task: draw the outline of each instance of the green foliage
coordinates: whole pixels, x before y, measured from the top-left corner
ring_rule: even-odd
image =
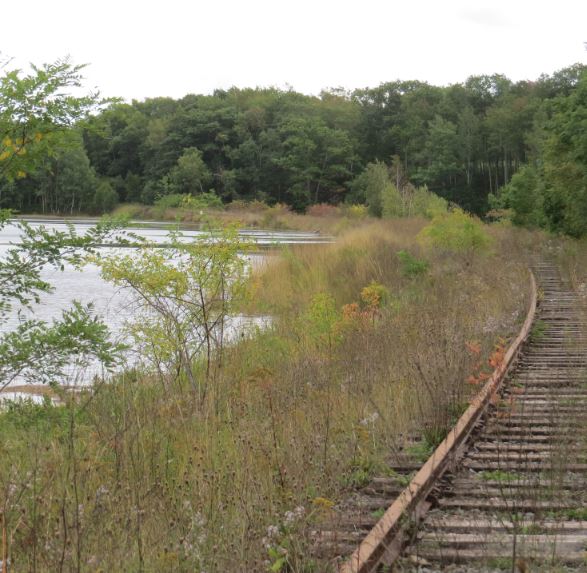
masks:
[[[210,377],[213,356],[222,350],[227,319],[245,294],[246,259],[241,254],[248,248],[248,243],[239,239],[237,232],[233,228],[199,237],[189,242],[178,232],[169,233],[167,247],[161,248],[143,246],[138,253],[116,254],[95,261],[101,266],[103,277],[118,286],[127,288],[136,295],[137,309],[128,329],[142,355],[163,377],[163,383],[168,380],[167,376],[183,376],[203,400],[206,393],[206,383]],[[198,379],[198,359],[205,357],[205,378]]]
[[[483,224],[477,219],[459,209],[456,209],[448,213],[436,216],[419,234],[419,240],[424,246],[448,251],[465,252],[471,254],[487,252],[491,244],[491,238],[483,228]]]
[[[221,209],[224,207],[221,199],[213,191],[201,193],[195,196],[187,194],[176,194],[164,195],[155,200],[155,207],[163,213],[170,208],[177,208],[195,211],[206,209]]]
[[[15,330],[3,333],[0,337],[0,389],[16,379],[46,383],[61,379],[71,367],[83,368],[96,359],[107,369],[113,368],[119,362],[124,347],[110,342],[108,329],[93,313],[92,305],[84,306],[74,301],[73,307],[62,312],[62,317],[50,324],[34,319],[20,321]],[[15,304],[30,309],[40,301],[40,294],[52,291],[51,285],[41,277],[42,270],[51,267],[62,270],[66,263],[78,266],[83,265],[84,257],[95,251],[95,245],[107,241],[118,228],[112,222],[104,222],[79,236],[71,225],[67,231],[50,231],[42,227],[33,227],[22,221],[13,221],[21,236],[20,242],[9,249],[0,263],[0,320],[5,320],[7,314]],[[9,212],[0,212],[0,229],[9,222]]]
[[[301,319],[301,327],[316,345],[323,348],[331,349],[338,339],[336,332],[336,326],[340,318],[340,313],[337,307],[333,296],[326,293],[317,293],[312,299],[308,309]]]
[[[177,161],[177,165],[172,168],[168,176],[168,181],[170,193],[175,194],[194,194],[203,193],[212,180],[211,173],[203,160],[201,151],[196,148],[186,148]]]
[[[448,201],[442,197],[432,192],[425,186],[415,188],[411,198],[410,215],[424,216],[431,219],[448,211]]]
[[[400,260],[402,267],[402,274],[409,278],[414,278],[423,275],[428,271],[429,265],[427,261],[416,258],[408,252],[404,250],[397,252],[397,255]]]
[[[93,212],[102,215],[111,212],[116,206],[118,202],[118,195],[111,185],[108,181],[101,181],[98,185],[93,198]]]
[[[383,307],[390,301],[390,290],[384,285],[375,281],[371,281],[371,283],[362,289],[360,294],[361,300],[368,310],[374,311]]]
[[[557,233],[562,233],[575,237],[587,236],[587,139],[585,135],[587,126],[587,76],[584,70],[573,79],[574,85],[564,90],[565,94],[544,103],[533,135],[533,152],[532,163],[525,165],[514,175],[509,183],[500,189],[496,197],[492,197],[492,207],[511,209],[513,223],[528,226],[539,226]]]
[[[529,337],[530,341],[536,342],[543,339],[548,329],[548,323],[539,319],[534,322],[530,331]]]
[[[583,130],[581,80],[585,67],[578,65],[531,82],[512,82],[500,74],[477,76],[444,88],[415,81],[396,81],[348,93],[327,91],[316,97],[274,89],[233,89],[208,95],[191,95],[179,100],[156,98],[130,104],[116,104],[84,122],[83,143],[67,143],[85,152],[99,180],[109,179],[121,201],[141,201],[150,205],[160,196],[172,194],[199,194],[213,187],[223,202],[261,199],[269,204],[284,203],[299,213],[312,204],[366,203],[372,216],[434,216],[447,207],[438,197],[479,215],[487,212],[489,194],[499,195],[522,164],[529,164],[538,170],[543,208],[538,223],[558,232],[583,233],[581,141]],[[38,116],[29,122],[26,151],[20,150],[18,132],[0,139],[0,165],[10,163],[10,175],[0,185],[0,203],[23,211],[76,212],[92,209],[93,191],[88,200],[77,194],[72,202],[67,185],[50,186],[51,176],[58,172],[46,163],[37,169],[39,179],[47,180],[51,192],[37,193],[38,185],[28,180],[36,157],[63,147],[64,143]],[[40,82],[61,74],[61,82],[79,82],[79,69],[55,67]],[[54,120],[65,132],[84,114],[73,105],[68,121]],[[1,87],[6,95],[14,88],[7,75]],[[20,86],[34,101],[32,82]],[[380,162],[393,158],[387,174]],[[65,106],[67,100],[54,93],[54,100]]]
[[[546,125],[546,137],[544,145],[544,179],[546,183],[544,193],[544,212],[551,230],[577,237],[587,236],[587,73],[584,73],[576,89],[568,97],[556,99],[553,103],[553,117]]]
[[[213,189],[208,192],[205,192],[195,196],[188,195],[183,197],[181,206],[185,208],[193,210],[206,209],[223,209],[224,207],[222,200],[216,195]]]
[[[26,430],[32,428],[40,429],[41,431],[55,433],[57,429],[64,429],[68,423],[69,413],[64,407],[54,405],[49,397],[45,397],[41,403],[37,403],[31,400],[7,401],[3,406],[2,414],[0,417],[0,431],[2,431],[3,436],[7,436],[15,430]]]
[[[381,216],[384,218],[394,218],[404,216],[404,207],[402,195],[396,187],[396,186],[389,182],[381,188]]]
[[[353,188],[355,197],[360,199],[362,197],[368,208],[369,214],[376,217],[381,217],[383,208],[382,199],[386,189],[390,184],[388,171],[386,165],[381,162],[377,161],[368,164],[363,172],[357,177],[353,183]]]
[[[33,66],[29,74],[23,75],[21,70],[8,70],[0,78],[0,178],[10,179],[22,178],[35,171],[43,159],[54,153],[60,142],[56,136],[59,131],[70,128],[73,124],[86,117],[89,111],[98,109],[103,103],[96,96],[76,97],[66,94],[69,89],[81,86],[83,66],[74,66],[66,59],[39,67]]]
[[[84,306],[74,300],[72,308],[63,311],[62,316],[59,320],[53,320],[50,325],[43,321],[29,320],[19,323],[15,330],[0,335],[0,385],[3,387],[18,378],[26,382],[44,384],[61,381],[72,368],[81,371],[89,366],[92,361],[97,360],[107,369],[111,369],[119,363],[124,346],[110,342],[108,327],[93,315],[93,308],[91,304]]]
[[[480,475],[482,479],[487,481],[510,482],[516,481],[520,479],[520,476],[517,474],[500,470],[495,470],[493,471],[483,471]]]
[[[387,218],[395,218],[409,216],[422,216],[430,218],[447,211],[448,201],[429,191],[426,186],[416,188],[410,183],[398,157],[392,158],[392,164],[389,168],[384,162],[377,162],[368,164],[364,171],[351,182],[354,198],[363,197],[372,216]]]
[[[368,208],[364,205],[352,204],[345,207],[343,212],[348,218],[353,219],[364,219],[368,214]]]
[[[423,439],[423,440],[415,443],[406,448],[405,450],[407,454],[413,457],[418,461],[423,463],[429,458],[432,453],[434,449],[434,443],[429,442],[427,439]]]
[[[535,168],[528,166],[524,166],[514,175],[508,185],[501,188],[497,196],[490,196],[490,206],[495,209],[511,209],[513,214],[512,220],[515,224],[532,227],[542,226],[544,222],[544,195],[543,184]]]

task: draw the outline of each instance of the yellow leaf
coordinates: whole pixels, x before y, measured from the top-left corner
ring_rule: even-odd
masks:
[[[24,171],[20,170],[19,170],[16,175],[17,178],[21,179],[26,177],[26,173]]]

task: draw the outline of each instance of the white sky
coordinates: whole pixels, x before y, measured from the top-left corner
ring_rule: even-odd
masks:
[[[440,85],[464,81],[470,74],[503,73],[513,80],[532,79],[578,62],[587,63],[587,1],[583,0],[170,0],[162,1],[144,0],[30,0],[26,2],[3,2],[0,52],[14,58],[12,66],[25,67],[28,62],[44,63],[70,54],[73,62],[91,64],[85,71],[87,89],[97,87],[104,96],[119,96],[128,100],[160,96],[181,97],[188,93],[210,93],[216,88],[291,85],[297,91],[316,94],[327,87],[374,87],[385,81],[417,79]]]

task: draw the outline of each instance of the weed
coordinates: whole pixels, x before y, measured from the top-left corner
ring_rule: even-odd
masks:
[[[545,321],[538,319],[534,323],[530,331],[529,338],[530,342],[538,342],[543,339],[548,329],[548,325]]]
[[[424,462],[429,458],[432,453],[434,448],[432,444],[425,439],[412,445],[406,448],[406,453],[411,456],[415,458],[417,461]]]
[[[548,515],[553,518],[561,518],[565,520],[587,521],[587,508],[571,508],[569,509],[561,510],[554,512],[549,512]]]
[[[481,472],[480,476],[483,480],[487,481],[508,482],[513,482],[520,479],[518,475],[514,473],[501,470],[495,470],[491,471],[485,471]]]
[[[409,278],[414,278],[423,275],[428,271],[429,265],[427,261],[416,258],[407,251],[402,250],[397,252],[397,255],[401,262],[402,266],[402,274]]]

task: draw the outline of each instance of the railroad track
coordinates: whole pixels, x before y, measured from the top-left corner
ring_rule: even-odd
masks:
[[[424,465],[408,457],[395,461],[395,476],[376,479],[339,509],[336,520],[317,531],[317,555],[328,558],[339,573],[366,573],[388,571],[550,571],[559,566],[572,571],[587,571],[587,336],[587,322],[576,295],[563,282],[555,266],[538,262],[534,269],[542,295],[536,317],[531,309],[518,339],[512,344],[505,360],[445,440]]]

